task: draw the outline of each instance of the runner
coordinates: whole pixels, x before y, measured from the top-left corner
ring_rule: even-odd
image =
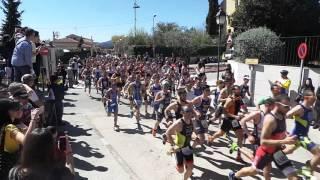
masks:
[[[122,86],[123,86],[122,82],[121,77],[120,67],[116,67],[116,70],[114,74],[112,75],[111,80],[114,81],[115,81],[117,87],[119,92],[123,91],[122,90]],[[118,95],[118,101],[120,104],[120,92]]]
[[[281,90],[279,86],[275,84],[272,84],[271,87],[272,98],[274,98],[280,95],[281,94]],[[266,97],[264,97],[260,99],[259,100],[257,105],[257,109],[259,110],[263,110],[264,106],[264,104],[265,100],[269,98],[267,95]]]
[[[96,67],[97,68],[93,68],[92,75],[94,79],[94,84],[96,88],[96,92],[98,93],[99,89],[98,84],[98,80],[100,79],[102,72],[101,73],[101,68],[98,64]]]
[[[166,137],[168,137],[168,141],[171,145],[171,148],[170,153],[175,153],[176,159],[176,168],[179,173],[184,173],[184,180],[190,179],[188,178],[191,177],[193,168],[193,152],[192,148],[190,144],[192,138],[193,128],[192,119],[194,116],[193,111],[191,106],[189,105],[190,106],[185,106],[181,107],[182,117],[183,118],[179,119],[173,123],[173,125],[168,128],[166,132]],[[172,138],[172,136],[175,136],[175,139]]]
[[[87,88],[88,88],[89,96],[91,96],[91,91],[92,79],[92,75],[90,66],[88,65],[84,70],[82,73],[82,77],[83,77],[85,81],[85,86],[84,91],[85,93]]]
[[[202,95],[203,91],[202,87],[201,84],[202,86],[201,82],[202,82],[200,78],[199,77],[195,77],[195,82],[193,87],[192,87],[194,94],[195,97],[200,96]]]
[[[118,103],[117,99],[118,95],[119,92],[117,88],[116,83],[113,83],[109,89],[104,93],[105,95],[103,99],[104,99],[104,104],[107,104],[106,109],[108,116],[111,116],[111,113],[114,113],[114,129],[115,131],[119,131],[119,127],[117,123],[118,115]]]
[[[109,81],[108,74],[105,72],[104,72],[102,77],[98,80],[97,84],[98,84],[99,89],[101,89],[102,98],[103,96],[104,98],[105,93],[104,95],[105,90],[108,90],[110,82]],[[104,106],[106,105],[105,103]]]
[[[142,103],[142,90],[141,77],[140,72],[136,72],[135,77],[135,81],[130,84],[128,88],[129,96],[129,100],[130,98],[133,103],[133,111],[131,112],[132,116],[133,114],[135,115],[138,127],[139,130],[140,128],[140,110]]]
[[[148,91],[151,79],[151,75],[150,74],[146,74],[144,78],[143,89],[144,104],[145,106],[145,115],[147,119],[148,117],[149,119],[150,115],[148,112],[148,105],[150,105],[151,101],[149,101],[148,95],[149,89]]]
[[[219,131],[214,134],[213,136],[209,136],[208,139],[208,143],[212,143],[215,139],[222,136],[227,133],[232,129],[235,133],[237,137],[237,141],[238,147],[242,148],[243,135],[243,131],[239,122],[239,121],[242,117],[239,114],[242,103],[240,91],[240,87],[236,85],[235,84],[232,88],[232,95],[227,98],[225,103],[224,106],[224,116],[222,124]],[[240,152],[238,149],[237,157],[237,161],[242,161]]]
[[[162,90],[161,91],[157,93],[154,102],[154,108],[156,111],[156,122],[152,130],[152,134],[155,138],[157,131],[158,127],[162,120],[164,116],[164,112],[166,107],[169,106],[169,105],[171,101],[171,93],[169,84],[166,82],[164,82],[162,86]]]
[[[245,152],[244,152],[243,148],[240,148],[241,153],[246,155],[249,159],[253,160],[256,151],[260,144],[261,133],[263,125],[263,121],[266,114],[270,113],[271,111],[274,107],[274,100],[270,97],[265,100],[264,105],[265,107],[263,111],[261,110],[254,111],[252,112],[248,115],[241,119],[240,123],[243,129],[244,134],[247,138],[250,143],[254,146],[253,151],[253,153]],[[253,125],[254,127],[253,132],[249,132],[248,128],[247,127],[247,122],[250,122],[248,121],[253,121]],[[237,149],[237,147],[233,147],[232,151],[238,150]]]
[[[193,121],[194,126],[194,130],[198,137],[195,142],[192,146],[194,148],[198,145],[202,145],[204,144],[206,139],[206,135],[208,131],[207,113],[210,107],[211,102],[210,93],[210,87],[207,85],[203,87],[203,91],[202,95],[195,98],[192,102],[196,110],[200,116],[199,120],[197,120]]]
[[[152,118],[153,117],[156,115],[155,98],[158,92],[162,91],[161,90],[160,78],[158,74],[154,75],[152,79],[153,79],[151,83],[148,91],[147,91],[149,99],[149,101],[150,101],[153,108]]]
[[[261,145],[256,152],[253,163],[251,167],[246,167],[235,173],[230,171],[229,176],[229,180],[236,180],[242,177],[250,176],[254,176],[263,170],[265,179],[270,180],[271,164],[272,160],[276,165],[288,179],[293,180],[299,179],[296,174],[296,170],[293,166],[292,163],[281,150],[284,144],[295,144],[296,140],[295,136],[286,136],[286,114],[290,109],[290,101],[289,97],[282,95],[275,98],[275,105],[271,112],[265,116],[264,121],[262,128],[261,139]]]
[[[318,170],[317,165],[319,165],[320,163],[320,150],[319,146],[314,143],[308,136],[310,125],[311,122],[313,117],[313,113],[312,111],[314,103],[316,99],[315,94],[313,91],[309,90],[305,90],[303,94],[303,101],[302,103],[297,105],[293,108],[287,113],[287,118],[293,118],[295,121],[295,125],[291,135],[297,137],[297,142],[298,143],[287,146],[283,153],[290,154],[292,153],[301,146],[313,154],[313,158],[310,160],[306,162],[306,170],[310,172],[312,171],[310,170]]]

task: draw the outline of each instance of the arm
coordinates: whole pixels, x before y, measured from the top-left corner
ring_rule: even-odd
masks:
[[[165,116],[167,119],[171,117],[171,110],[177,111],[176,110],[177,103],[175,102],[173,103],[172,103],[166,108],[164,112]]]
[[[245,134],[249,135],[249,132],[247,128],[246,122],[251,121],[249,120],[254,120],[254,123],[256,123],[256,118],[257,120],[258,115],[260,115],[260,112],[258,111],[254,112],[253,112],[246,116],[240,120],[240,123],[244,131],[244,135]]]
[[[174,141],[172,137],[173,134],[174,136],[176,132],[180,132],[182,128],[181,121],[176,121],[167,129],[166,134],[167,140],[172,146],[174,145]]]
[[[299,105],[296,106],[289,111],[287,112],[286,117],[288,118],[292,118],[294,116],[299,116],[303,115],[304,111],[302,107]]]
[[[225,103],[228,97],[226,90],[224,90],[226,89],[222,90],[219,96],[218,101],[218,102],[222,102],[223,103],[224,101]]]
[[[37,122],[38,118],[39,120],[40,109],[34,109],[33,111],[32,109],[31,116],[31,120],[27,130],[25,134],[24,134],[19,131],[13,134],[12,134],[14,139],[18,142],[23,145],[27,136],[35,129]]]

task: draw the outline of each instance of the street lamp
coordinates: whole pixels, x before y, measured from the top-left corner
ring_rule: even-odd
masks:
[[[219,36],[218,53],[218,59],[217,68],[218,66],[217,71],[217,80],[219,80],[220,66],[221,57],[220,53],[221,39],[221,26],[223,26],[226,20],[226,14],[222,9],[220,6],[219,11],[216,15],[216,22],[219,28]]]
[[[155,19],[157,15],[155,13],[153,16],[153,56],[155,59]]]
[[[136,9],[140,8],[141,7],[137,4],[136,0],[135,0],[133,8],[134,8],[134,28],[135,38],[136,36],[136,20],[137,22],[136,17]]]

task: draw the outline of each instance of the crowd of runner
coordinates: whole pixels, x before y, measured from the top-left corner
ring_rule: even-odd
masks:
[[[247,176],[253,176],[262,171],[265,179],[270,179],[272,161],[289,179],[299,179],[300,177],[313,178],[312,173],[315,171],[319,172],[320,154],[320,148],[309,138],[308,134],[311,124],[315,128],[319,128],[319,121],[320,87],[316,94],[310,78],[304,83],[296,100],[295,104],[291,103],[288,94],[291,82],[288,76],[288,71],[284,70],[280,72],[281,78],[277,81],[271,83],[271,97],[261,97],[255,110],[248,111],[250,100],[249,76],[243,76],[243,84],[237,85],[230,65],[226,66],[222,79],[217,81],[214,87],[208,85],[205,63],[201,61],[193,71],[184,61],[174,58],[156,59],[117,57],[108,57],[88,58],[82,63],[78,73],[85,86],[84,91],[91,95],[92,89],[102,96],[102,102],[108,115],[113,114],[115,131],[120,131],[118,119],[119,109],[123,99],[127,99],[130,103],[130,117],[135,117],[138,130],[140,128],[141,113],[144,117],[156,119],[151,131],[152,136],[161,136],[163,143],[168,145],[168,154],[174,154],[176,158],[177,171],[184,174],[184,179],[188,179],[192,174],[194,153],[201,146],[213,146],[216,139],[225,135],[229,141],[230,153],[236,152],[236,160],[244,163],[243,156],[252,161],[252,166],[243,168],[237,172],[230,172],[229,180],[238,179]],[[293,153],[298,147],[302,147],[311,153],[313,157],[297,170],[295,166],[286,155]],[[293,130],[287,128],[285,119],[293,119],[295,125]],[[219,125],[220,129],[212,135],[208,130],[210,125]],[[236,137],[236,143],[230,136],[230,131],[233,131]],[[70,67],[76,62],[80,65],[79,61],[71,60]],[[252,144],[251,149],[244,146],[246,144]],[[143,106],[145,112],[141,112]]]

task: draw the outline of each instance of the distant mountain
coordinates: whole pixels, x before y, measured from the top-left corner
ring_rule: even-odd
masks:
[[[98,47],[103,48],[109,49],[113,48],[113,44],[111,40],[109,41],[98,43],[97,44]]]

